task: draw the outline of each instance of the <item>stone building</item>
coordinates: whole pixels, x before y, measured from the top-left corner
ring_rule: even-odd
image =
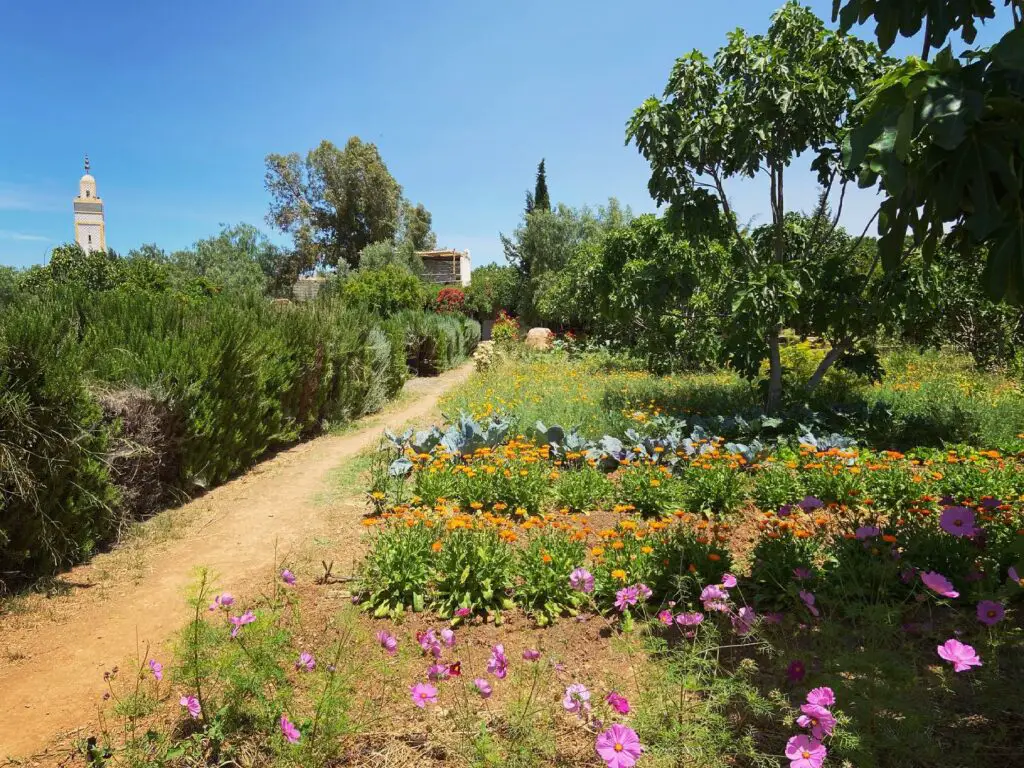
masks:
[[[460,285],[464,287],[469,285],[471,276],[470,251],[459,251],[452,249],[415,252],[422,261],[424,266],[423,279],[428,282],[444,285]]]
[[[73,201],[75,241],[85,252],[106,251],[105,227],[103,201],[97,194],[96,181],[90,173],[90,161],[86,155],[84,165],[85,173],[80,180],[79,194]]]

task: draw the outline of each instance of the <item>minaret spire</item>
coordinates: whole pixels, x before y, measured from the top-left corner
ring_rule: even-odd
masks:
[[[86,174],[88,174],[90,170],[90,163],[88,155],[86,153],[84,163],[84,167]]]

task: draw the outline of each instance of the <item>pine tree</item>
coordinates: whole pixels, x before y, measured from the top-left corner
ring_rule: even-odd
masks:
[[[528,190],[526,193],[526,201],[525,210],[526,216],[533,212],[535,206],[533,193]]]
[[[533,196],[533,209],[538,210],[551,211],[551,205],[546,182],[545,160],[542,159],[538,166],[535,189]]]

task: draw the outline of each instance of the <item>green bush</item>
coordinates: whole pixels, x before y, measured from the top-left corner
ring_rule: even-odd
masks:
[[[387,264],[379,269],[360,269],[353,273],[341,286],[340,295],[343,303],[374,312],[384,318],[405,310],[420,310],[425,307],[428,297],[426,286],[417,276],[404,267],[394,264]]]
[[[521,582],[515,593],[515,600],[523,609],[532,615],[540,626],[544,626],[564,613],[575,614],[577,609],[586,599],[584,594],[571,586],[569,578],[573,570],[584,562],[585,548],[582,542],[574,539],[565,531],[552,530],[532,536],[527,545],[517,553],[517,569]]]
[[[113,532],[116,493],[109,481],[103,459],[108,440],[100,409],[86,389],[82,371],[81,353],[77,343],[79,328],[75,315],[63,308],[32,299],[7,308],[0,316],[0,572],[14,575],[14,580],[51,573],[67,563],[85,557]]]
[[[435,563],[434,582],[435,608],[440,617],[450,617],[461,607],[476,613],[498,613],[513,606],[511,597],[514,580],[515,559],[513,549],[502,540],[495,529],[458,529],[444,536]]]
[[[480,339],[480,326],[478,322],[459,315],[444,315],[420,311],[403,311],[390,320],[404,328],[408,367],[418,375],[433,375],[452,368],[464,361],[475,349]]]
[[[363,609],[379,617],[400,614],[407,608],[417,611],[424,610],[428,585],[432,571],[432,546],[436,534],[423,525],[406,526],[402,521],[382,527],[373,539],[368,552],[361,565],[358,577],[359,592]]]

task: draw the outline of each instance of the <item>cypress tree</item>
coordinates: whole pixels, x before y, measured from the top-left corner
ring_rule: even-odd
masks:
[[[542,159],[538,166],[535,189],[533,196],[533,204],[534,210],[540,210],[551,211],[551,205],[546,182],[545,160]]]

